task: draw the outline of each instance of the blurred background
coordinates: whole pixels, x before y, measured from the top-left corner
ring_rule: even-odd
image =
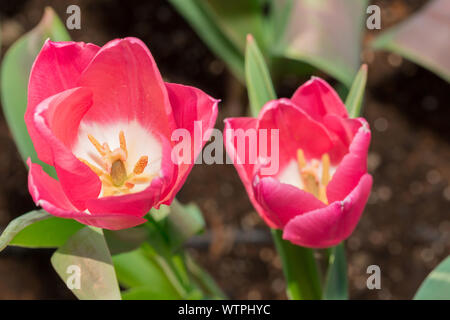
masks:
[[[449,83],[434,73],[392,52],[373,49],[369,44],[373,38],[390,27],[407,20],[430,2],[425,0],[376,0],[369,2],[381,8],[381,30],[363,30],[360,60],[368,64],[369,74],[363,112],[371,126],[373,135],[369,158],[369,169],[374,177],[374,187],[364,214],[356,230],[346,243],[349,267],[350,299],[411,299],[426,275],[450,253],[450,107]],[[38,24],[46,6],[52,6],[64,23],[68,15],[65,9],[74,3],[81,8],[81,30],[69,30],[72,39],[102,45],[114,38],[132,36],[142,39],[150,49],[165,80],[200,87],[213,97],[222,99],[216,128],[223,129],[223,118],[247,114],[248,103],[245,88],[228,69],[226,64],[214,54],[180,14],[167,0],[141,0],[123,1],[113,0],[80,1],[1,0],[0,7],[2,56],[18,38]],[[196,165],[177,197],[182,202],[195,201],[204,212],[208,232],[188,242],[189,251],[214,277],[231,299],[285,299],[284,277],[268,229],[253,209],[233,165]],[[0,299],[75,299],[52,268],[49,259],[53,250],[35,250],[9,247],[0,254]],[[14,218],[33,209],[34,205],[27,191],[27,172],[0,112],[0,231]],[[277,75],[276,90],[279,97],[290,97],[297,87],[310,77],[286,71]],[[381,290],[367,290],[367,267],[373,264],[381,266]],[[340,88],[335,79],[325,73],[312,70],[313,74],[318,75]],[[437,36],[449,38],[450,22],[447,15],[447,32]],[[349,35],[341,34],[343,43]]]

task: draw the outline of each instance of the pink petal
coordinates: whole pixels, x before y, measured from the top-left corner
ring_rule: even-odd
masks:
[[[146,220],[140,217],[130,216],[119,214],[89,215],[88,213],[79,211],[74,207],[66,196],[59,182],[46,174],[38,164],[32,164],[29,158],[27,162],[29,167],[28,185],[29,191],[35,203],[49,213],[55,216],[63,218],[74,219],[84,224],[102,228],[111,229],[115,230],[133,227],[146,221]]]
[[[93,92],[93,106],[82,121],[93,122],[115,123],[120,120],[125,121],[137,120],[144,127],[163,134],[169,140],[175,124],[165,85],[155,62],[147,47],[137,38],[126,38],[111,41],[101,48],[83,74],[80,79],[80,85],[90,88]]]
[[[178,164],[178,175],[171,191],[168,195],[169,203],[182,186],[185,181],[205,143],[209,140],[211,134],[211,130],[214,126],[217,116],[219,100],[214,99],[206,94],[202,91],[196,88],[172,83],[166,83],[166,86],[175,121],[177,128],[187,129],[190,134],[191,139],[191,156],[190,163],[182,163]],[[202,140],[195,146],[196,131],[202,134],[197,140]]]
[[[345,155],[338,167],[327,187],[327,197],[330,203],[335,201],[339,201],[345,198],[355,187],[358,183],[361,177],[362,176],[367,173],[367,155],[371,137],[371,133],[368,127],[368,124],[364,122],[353,139],[349,149],[349,153]]]
[[[296,159],[298,149],[303,149],[306,159],[316,158],[320,158],[322,154],[328,152],[332,146],[331,138],[324,126],[318,122],[314,120],[289,100],[284,99],[275,100],[268,102],[263,108],[259,116],[258,129],[279,129],[279,134],[280,172],[292,159]]]
[[[36,130],[33,121],[33,117],[36,107],[40,102],[49,97],[62,91],[78,86],[78,81],[81,74],[100,48],[92,44],[86,44],[82,42],[54,42],[47,40],[36,59],[31,70],[28,91],[28,104],[25,116],[25,121],[30,135],[38,155],[41,160],[47,163],[51,163],[51,153],[46,142],[37,138]]]
[[[228,118],[224,120],[225,125],[224,132],[224,140],[226,152],[232,161],[246,190],[250,200],[257,211],[269,227],[276,228],[278,224],[270,218],[270,214],[264,210],[255,198],[253,186],[253,173],[255,164],[249,162],[249,149],[248,147],[240,149],[237,146],[237,141],[233,141],[232,136],[232,130],[241,129],[245,131],[249,129],[256,129],[258,119],[242,117],[240,118]]]
[[[46,142],[51,153],[51,163],[55,167],[59,180],[66,195],[77,209],[82,211],[86,209],[85,200],[91,198],[97,198],[101,188],[101,183],[97,175],[87,166],[78,160],[64,143],[65,138],[69,140],[75,136],[80,120],[90,107],[92,102],[89,90],[85,88],[74,88],[60,93],[46,99],[37,106],[34,116],[34,125],[41,140]]]
[[[307,212],[294,218],[288,222],[283,231],[283,238],[297,245],[314,248],[322,248],[334,246],[349,237],[355,228],[359,220],[370,193],[372,182],[372,178],[369,174],[365,174],[351,193],[342,201],[336,201],[324,208],[319,209]]]
[[[255,187],[255,197],[270,217],[272,221],[276,222],[277,227],[281,229],[293,218],[306,212],[325,207],[326,205],[311,194],[291,185],[282,183],[271,177],[261,178]]]
[[[325,81],[317,77],[312,77],[311,79],[297,89],[291,99],[293,103],[297,105],[317,121],[321,121],[322,117],[328,114],[333,114],[345,118],[349,117],[345,106],[333,88]]]
[[[333,142],[333,147],[330,151],[330,158],[332,164],[336,164],[341,161],[343,156],[348,153],[349,147],[355,135],[362,124],[362,118],[355,119],[345,118],[332,114],[328,114],[323,117],[323,122],[324,126],[328,129]]]

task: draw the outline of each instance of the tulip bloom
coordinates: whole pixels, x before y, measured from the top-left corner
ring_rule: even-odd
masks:
[[[111,41],[102,47],[78,42],[46,42],[32,67],[28,90],[28,102],[25,121],[39,159],[55,168],[58,181],[47,175],[40,165],[29,162],[29,190],[35,202],[52,215],[64,218],[72,218],[84,224],[114,230],[132,227],[147,221],[142,217],[153,207],[157,208],[162,204],[170,204],[192,167],[197,154],[192,153],[192,162],[180,164],[171,161],[171,151],[175,143],[171,139],[172,131],[181,128],[193,131],[195,121],[200,121],[204,132],[213,127],[217,116],[217,101],[196,88],[164,82],[149,50],[138,38],[126,38]]]
[[[258,118],[230,118],[225,120],[225,142],[227,152],[232,159],[252,203],[260,215],[271,228],[283,229],[283,238],[301,246],[319,248],[334,246],[349,236],[356,226],[369,196],[372,184],[372,178],[367,172],[367,156],[371,135],[367,122],[362,118],[350,119],[344,105],[334,90],[324,81],[318,78],[313,78],[298,89],[291,99],[284,98],[268,102],[262,109]],[[239,148],[235,138],[230,135],[237,129],[249,130],[272,129],[279,129],[279,170],[274,174],[268,175],[261,172],[269,160],[258,156],[259,160],[252,164],[241,160],[250,158],[249,148]]]

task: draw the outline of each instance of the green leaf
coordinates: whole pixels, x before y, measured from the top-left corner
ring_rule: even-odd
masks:
[[[295,59],[309,64],[329,74],[345,84],[349,87],[360,63],[360,55],[362,32],[366,14],[367,0],[356,1],[352,0],[295,0],[293,4],[289,18],[283,34],[278,35],[281,40],[274,48],[273,54]],[[287,0],[273,0],[284,4]]]
[[[329,300],[348,300],[348,291],[347,268],[346,257],[344,244],[342,243],[330,249],[331,253],[329,257],[329,261],[327,274],[324,292],[324,299]]]
[[[264,104],[270,100],[276,99],[276,96],[267,66],[261,53],[256,43],[251,35],[248,35],[247,40],[247,44],[245,58],[245,72],[247,88],[250,102],[250,106],[253,116],[257,116]]]
[[[145,299],[182,299],[187,295],[186,290],[182,287],[171,269],[164,260],[154,249],[149,246],[144,244],[141,248],[133,251],[113,256],[113,260],[119,281],[125,287],[140,291],[140,295],[146,294]],[[134,292],[135,296],[138,293]]]
[[[242,54],[228,38],[223,33],[212,16],[205,10],[203,1],[191,0],[169,0],[170,2],[175,8],[189,23],[196,32],[215,54],[225,61],[230,69],[239,80],[244,80],[244,59]]]
[[[62,246],[71,236],[84,227],[84,225],[72,219],[65,219],[51,216],[47,219],[38,221],[28,226],[22,230],[14,237],[10,243],[10,245],[32,248],[56,248]]]
[[[266,44],[266,37],[264,33],[264,24],[262,4],[260,0],[248,0],[244,1],[236,0],[227,1],[219,0],[206,0],[202,2],[204,8],[211,16],[221,30],[243,54],[246,44],[246,37],[250,32],[260,44]]]
[[[367,80],[367,65],[363,64],[357,74],[354,80],[349,93],[345,102],[346,107],[350,117],[353,118],[360,116],[361,108],[363,100],[365,88]]]
[[[185,205],[180,204],[175,198],[170,207],[170,213],[167,217],[166,231],[171,245],[174,250],[180,247],[182,243],[191,237],[203,231],[205,227],[205,222],[201,211],[196,204],[192,203]]]
[[[40,163],[46,172],[54,174],[54,168],[39,161],[28,133],[24,120],[24,116],[27,105],[27,89],[29,76],[32,65],[44,42],[48,38],[57,41],[69,41],[70,38],[64,26],[51,8],[47,7],[43,17],[39,24],[32,30],[23,36],[9,48],[3,60],[1,71],[1,99],[6,120],[11,131],[23,160],[25,161],[29,156],[34,163]]]
[[[438,265],[427,277],[421,285],[416,294],[414,300],[450,300],[450,255],[445,260]]]
[[[11,221],[0,236],[0,252],[14,239],[14,237],[24,229],[34,223],[51,217],[51,215],[42,210],[36,210],[20,216],[17,218]]]
[[[272,229],[272,235],[278,252],[282,261],[283,269],[287,284],[287,293],[289,298],[295,300],[314,300],[321,299],[322,294],[320,280],[314,255],[313,250],[299,246],[294,245],[288,241],[282,239],[282,231],[277,229]]]
[[[54,253],[51,259],[52,265],[60,277],[66,284],[71,283],[71,278],[72,274],[68,273],[71,266],[75,266],[79,267],[80,273],[80,289],[75,288],[71,290],[77,298],[81,300],[117,300],[121,299],[120,292],[114,268],[112,263],[111,256],[101,229],[88,226],[80,230],[75,234],[61,247]]]
[[[386,50],[394,52],[435,73],[448,82],[450,82],[450,57],[448,53],[450,52],[450,43],[448,40],[448,31],[450,27],[450,12],[448,8],[448,0],[437,0],[431,1],[412,17],[388,30],[380,35],[372,42],[372,46],[376,49]]]
[[[207,296],[207,298],[218,299],[227,299],[225,294],[217,284],[210,274],[208,273],[200,266],[188,255],[186,255],[186,264],[189,271],[193,279],[198,286]]]

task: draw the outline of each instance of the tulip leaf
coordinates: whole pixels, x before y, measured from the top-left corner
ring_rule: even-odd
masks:
[[[347,268],[347,264],[346,259],[345,248],[343,243],[340,244],[328,250],[332,251],[331,252],[329,257],[329,261],[328,268],[325,285],[323,298],[327,300],[348,300],[348,291]]]
[[[36,163],[43,165],[45,171],[55,175],[53,168],[39,161],[26,127],[24,120],[24,116],[27,105],[27,93],[28,81],[32,65],[44,42],[48,38],[57,41],[69,41],[70,38],[64,26],[55,13],[51,8],[47,7],[43,17],[39,24],[32,30],[23,36],[12,45],[6,53],[3,60],[1,71],[1,99],[6,120],[11,131],[23,160],[25,161],[29,156],[35,164]]]
[[[36,210],[20,216],[10,222],[0,236],[0,251],[2,251],[20,232],[26,228],[34,223],[47,219],[52,216],[46,212],[42,210]]]
[[[282,230],[272,229],[272,235],[275,242],[275,245],[282,261],[283,271],[286,278],[288,297],[293,300],[316,300],[321,299],[321,289],[320,280],[313,251],[311,249],[295,245],[286,240],[282,239]]]
[[[247,1],[235,0],[226,1],[220,0],[206,0],[202,2],[206,11],[208,12],[221,30],[243,54],[245,50],[247,34],[251,33],[261,45],[265,44],[264,24],[262,2],[259,0],[245,0]]]
[[[349,87],[360,63],[360,55],[361,41],[367,5],[367,0],[356,1],[352,0],[294,0],[286,26],[283,34],[278,35],[282,40],[274,47],[273,54],[304,62],[324,71],[345,84]],[[285,4],[288,0],[273,0],[277,3]]]
[[[56,248],[62,246],[74,234],[79,230],[85,226],[73,219],[66,219],[50,216],[49,218],[35,222],[22,230],[13,238],[9,245],[32,248]]]
[[[363,64],[357,74],[354,80],[349,93],[346,99],[345,104],[350,117],[353,118],[360,116],[361,108],[363,100],[365,88],[367,80],[367,65]]]
[[[245,72],[247,88],[250,104],[251,111],[253,116],[257,116],[264,104],[271,100],[276,99],[276,95],[268,69],[263,56],[258,47],[254,39],[251,35],[248,35],[247,40],[247,44],[245,56]]]
[[[205,10],[203,1],[191,0],[169,0],[178,12],[183,16],[202,39],[210,48],[215,54],[225,61],[232,72],[238,79],[243,80],[244,78],[244,59],[242,54],[220,29],[212,16]]]
[[[448,41],[448,31],[450,27],[450,2],[447,0],[435,0],[429,2],[425,7],[412,17],[383,33],[375,39],[372,45],[375,49],[379,49],[391,51],[400,55],[430,70],[448,82],[450,82],[450,41]]]
[[[60,277],[68,286],[77,298],[81,300],[117,300],[121,299],[120,292],[110,253],[105,240],[102,229],[86,226],[73,235],[69,240],[54,253],[51,259],[52,265]]]
[[[121,285],[132,290],[124,293],[125,297],[134,294],[138,291],[141,296],[145,294],[145,299],[181,299],[185,297],[187,293],[185,289],[179,282],[171,269],[158,254],[153,248],[148,245],[145,245],[133,251],[113,256],[114,265],[119,281]]]
[[[416,294],[414,298],[416,300],[450,300],[450,255],[445,260],[438,265],[427,277],[421,285]]]

